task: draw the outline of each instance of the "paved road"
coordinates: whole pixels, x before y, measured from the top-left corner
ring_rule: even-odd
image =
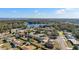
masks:
[[[58,36],[57,40],[60,45],[60,47],[62,50],[66,50],[68,46],[66,42],[65,37],[61,32],[59,32],[59,36]]]
[[[64,37],[58,36],[57,40],[60,45],[60,47],[62,50],[66,50],[67,48],[66,43],[64,39]]]

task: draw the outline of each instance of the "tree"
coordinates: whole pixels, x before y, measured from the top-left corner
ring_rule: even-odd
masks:
[[[74,45],[73,50],[78,50],[78,46],[76,45]]]
[[[3,40],[3,43],[6,43],[7,41],[8,40]]]
[[[59,35],[56,29],[53,29],[53,31],[51,33],[52,36],[58,36]]]
[[[47,43],[46,42],[45,47],[51,49],[54,47],[53,44],[49,43]]]
[[[75,30],[77,31],[73,31],[74,36],[78,39],[79,39],[79,31]]]

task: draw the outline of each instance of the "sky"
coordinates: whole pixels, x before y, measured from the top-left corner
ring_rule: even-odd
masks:
[[[79,8],[0,8],[0,18],[79,18]]]

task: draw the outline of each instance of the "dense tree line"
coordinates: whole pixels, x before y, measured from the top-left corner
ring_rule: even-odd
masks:
[[[24,21],[17,20],[15,21],[16,20],[12,21],[14,20],[10,21],[6,20],[8,21],[0,21],[0,32],[3,32],[8,31],[12,29],[19,28],[25,28]]]

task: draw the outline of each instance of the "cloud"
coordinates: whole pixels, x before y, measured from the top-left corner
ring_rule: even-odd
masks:
[[[34,13],[38,13],[40,11],[36,10],[35,9]]]
[[[13,9],[12,13],[16,13],[18,11],[14,10]]]
[[[38,13],[38,15],[41,15],[41,13]]]
[[[54,17],[59,18],[79,18],[78,14],[79,16],[79,9],[75,8],[62,8],[64,9],[59,9],[55,11],[56,13],[55,12]]]
[[[65,13],[65,9],[59,9],[61,10],[57,10],[56,13],[57,14],[64,14]]]
[[[72,11],[76,9],[74,8],[63,8],[68,11]]]
[[[41,16],[41,12],[40,14],[39,10],[35,10],[34,13],[35,17]]]
[[[64,9],[60,9],[56,11],[56,14],[63,14],[74,11],[76,9],[72,8],[62,8]]]

